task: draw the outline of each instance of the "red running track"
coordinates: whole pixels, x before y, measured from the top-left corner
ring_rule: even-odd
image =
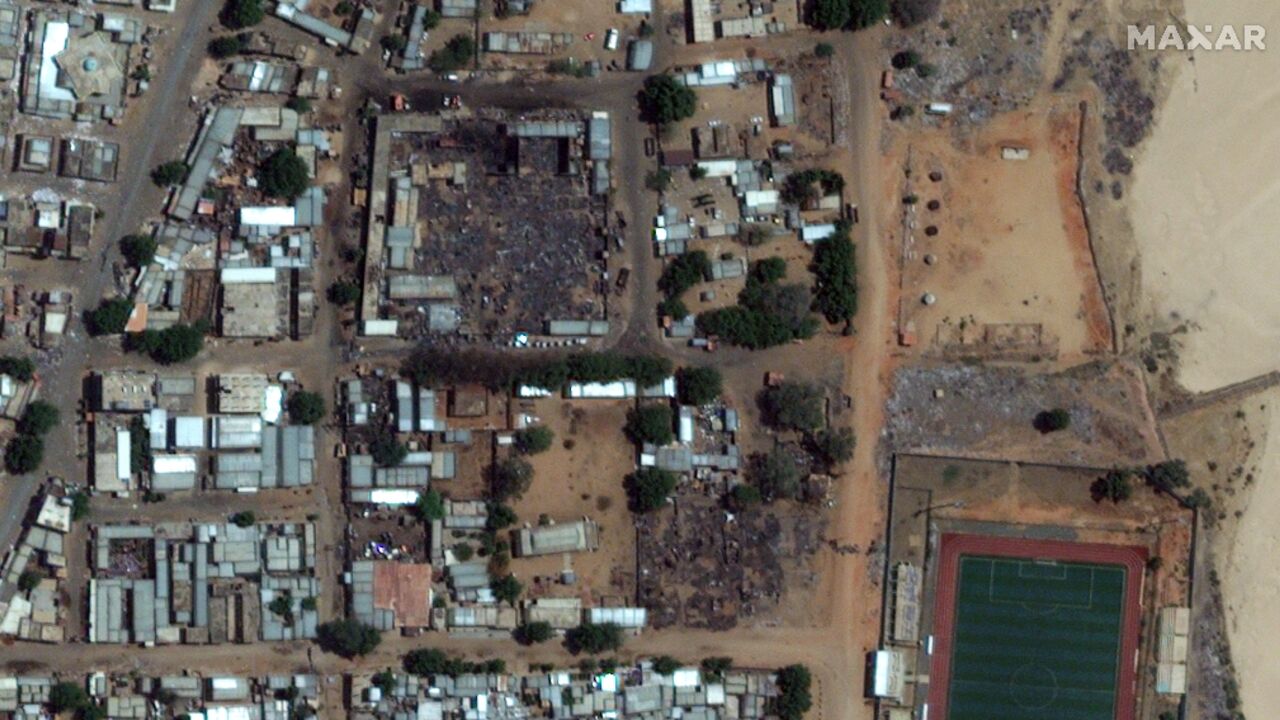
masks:
[[[928,701],[930,718],[946,719],[960,557],[964,555],[1065,561],[1124,566],[1126,572],[1126,592],[1121,629],[1121,643],[1115,720],[1135,720],[1137,668],[1142,606],[1142,587],[1147,550],[1141,547],[964,534],[943,534],[941,544],[933,626],[933,648]]]

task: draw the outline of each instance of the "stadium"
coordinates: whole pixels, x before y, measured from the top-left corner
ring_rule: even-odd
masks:
[[[1089,485],[1103,470],[902,456],[896,457],[886,542],[885,589],[881,646],[868,657],[867,693],[876,700],[879,720],[1132,720],[1177,707],[1185,690],[1192,514],[1172,498],[1141,488],[1127,504],[1099,503],[1090,498]]]

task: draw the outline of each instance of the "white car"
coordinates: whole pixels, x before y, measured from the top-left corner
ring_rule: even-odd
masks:
[[[619,31],[615,28],[610,28],[607,32],[604,44],[605,49],[611,51],[617,51],[619,44]]]

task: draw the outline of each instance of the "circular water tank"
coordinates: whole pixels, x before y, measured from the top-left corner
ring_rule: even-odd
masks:
[[[94,57],[90,56],[85,58],[82,63],[83,69],[88,72],[95,72],[99,67],[99,61]]]

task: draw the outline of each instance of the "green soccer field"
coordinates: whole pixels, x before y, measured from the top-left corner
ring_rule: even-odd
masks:
[[[1125,569],[1119,566],[1064,562],[1046,563],[1020,559],[965,556],[960,559],[948,697],[947,720],[1114,720],[1117,674],[1125,589]]]

